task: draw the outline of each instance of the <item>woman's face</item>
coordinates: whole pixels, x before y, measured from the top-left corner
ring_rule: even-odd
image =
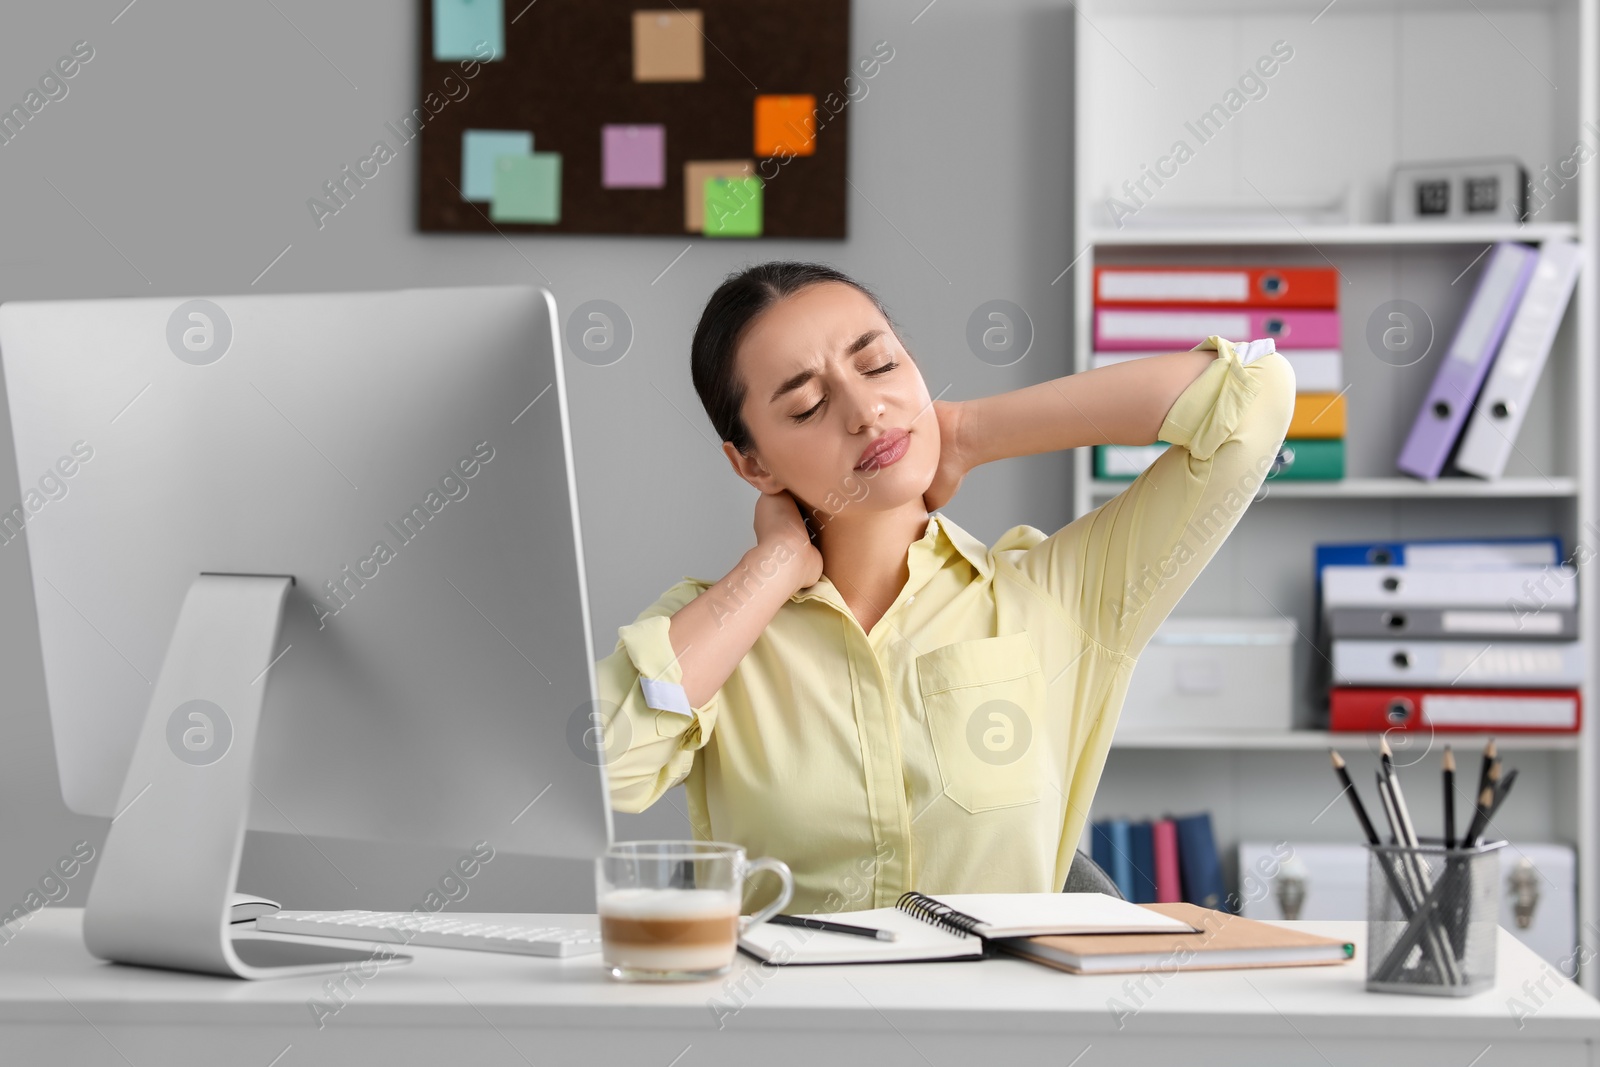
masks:
[[[735,358],[735,372],[746,387],[742,413],[752,439],[752,454],[743,457],[728,443],[723,447],[741,475],[764,492],[787,489],[812,511],[828,518],[849,507],[883,511],[920,498],[932,481],[940,454],[939,426],[924,380],[885,318],[866,295],[848,284],[822,281],[785,298],[761,313],[745,332]]]

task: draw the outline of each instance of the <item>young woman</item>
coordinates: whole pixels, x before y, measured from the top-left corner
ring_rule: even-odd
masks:
[[[1193,350],[1144,358],[973,401],[936,402],[878,298],[849,277],[821,264],[770,262],[729,277],[709,299],[692,342],[692,379],[735,473],[757,489],[753,546],[722,579],[684,578],[635,619],[597,668],[612,802],[618,811],[641,812],[682,781],[696,837],[741,843],[751,856],[778,856],[795,872],[794,913],[891,906],[903,892],[1059,892],[1084,828],[1136,657],[1252,501],[1286,432],[1294,399],[1293,371],[1269,340],[1237,345],[1213,336]],[[1015,456],[1101,444],[1147,444],[1159,439],[1173,446],[1118,496],[1052,534],[1018,524],[987,547],[938,511],[976,465]]]

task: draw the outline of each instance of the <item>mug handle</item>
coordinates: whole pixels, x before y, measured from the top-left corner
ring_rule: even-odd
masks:
[[[778,897],[769,905],[750,916],[742,919],[741,933],[769,919],[780,911],[792,898],[794,886],[793,875],[788,865],[781,860],[771,857],[762,857],[749,862],[745,870],[741,884],[747,882],[752,875],[764,870],[776,873],[782,881],[782,888]]]

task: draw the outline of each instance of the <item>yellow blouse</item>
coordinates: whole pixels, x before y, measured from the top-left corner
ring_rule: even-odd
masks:
[[[778,856],[795,872],[794,913],[890,906],[905,892],[1059,892],[1084,829],[1136,658],[1251,503],[1286,433],[1295,395],[1293,371],[1269,340],[1236,346],[1213,336],[1197,347],[1220,355],[1176,400],[1158,434],[1170,447],[1120,494],[1049,536],[1029,525],[1013,526],[990,548],[938,512],[908,552],[909,579],[885,615],[866,633],[827,576],[789,598],[720,690],[699,707],[689,707],[668,635],[669,617],[714,582],[687,576],[620,631],[615,650],[596,664],[609,792],[616,811],[641,812],[682,782],[695,837],[740,843],[751,856]]]

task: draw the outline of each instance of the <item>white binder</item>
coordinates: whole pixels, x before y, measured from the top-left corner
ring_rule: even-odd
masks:
[[[1341,349],[1290,349],[1278,351],[1288,362],[1293,371],[1297,393],[1340,392],[1344,386],[1342,355]],[[1091,367],[1097,368],[1164,353],[1172,350],[1166,349],[1157,351],[1095,351],[1092,356]]]
[[[1581,267],[1583,252],[1574,241],[1545,241],[1531,280],[1513,317],[1489,375],[1477,399],[1454,462],[1459,470],[1488,479],[1501,477],[1564,314]]]
[[[1542,641],[1486,642],[1480,640],[1436,641],[1334,640],[1331,647],[1335,685],[1381,685],[1485,687],[1576,687],[1582,684],[1585,663],[1584,644],[1580,641]]]
[[[1325,612],[1344,607],[1404,606],[1409,607],[1491,607],[1513,610],[1513,604],[1530,613],[1542,608],[1575,608],[1577,593],[1574,568],[1565,564],[1557,566],[1536,566],[1474,569],[1425,569],[1406,566],[1329,565],[1322,569],[1322,604]]]

